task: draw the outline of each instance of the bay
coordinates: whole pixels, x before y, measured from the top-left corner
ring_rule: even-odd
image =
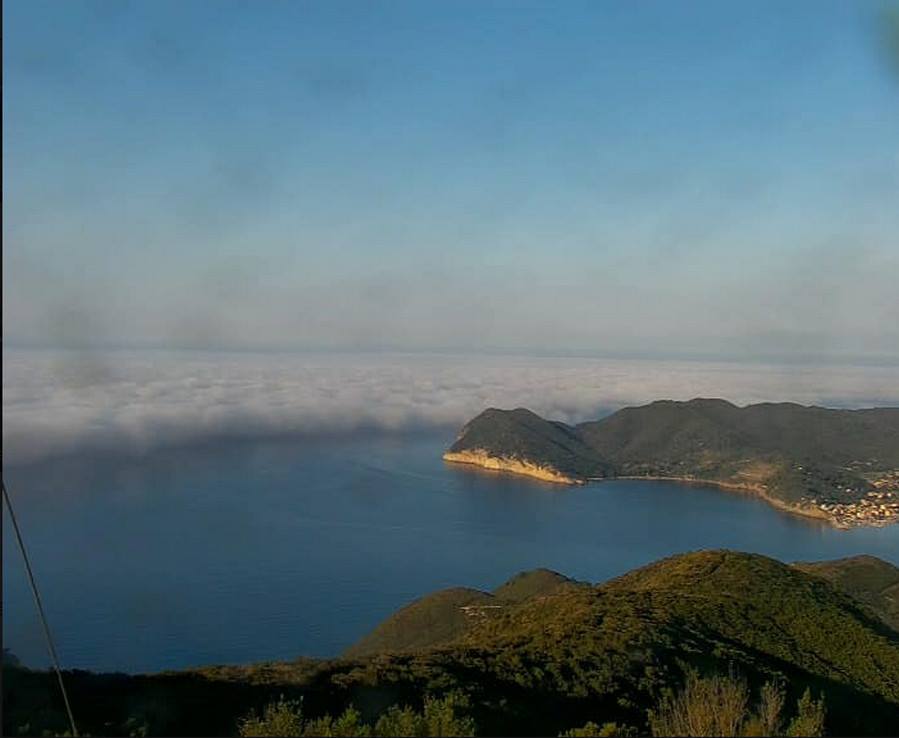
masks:
[[[519,571],[544,566],[582,580],[601,581],[667,555],[695,549],[724,548],[762,553],[785,561],[827,559],[868,552],[899,565],[899,527],[842,531],[781,512],[753,497],[706,487],[659,482],[612,481],[571,488],[444,463],[440,457],[453,434],[438,432],[413,435],[362,434],[347,438],[297,439],[162,450],[140,458],[80,457],[4,469],[65,668],[143,672],[208,664],[334,656],[413,598],[449,585],[492,589]],[[3,645],[29,666],[47,665],[41,633],[7,516],[4,512],[3,571]]]

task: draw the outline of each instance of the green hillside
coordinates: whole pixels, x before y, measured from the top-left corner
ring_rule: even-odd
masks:
[[[380,624],[369,634],[344,652],[346,657],[358,657],[381,653],[401,653],[446,644],[457,638],[484,619],[498,615],[503,609],[536,597],[549,595],[563,586],[584,586],[545,568],[520,573],[490,593],[464,588],[450,588],[427,595],[402,608]]]
[[[838,588],[869,606],[888,624],[899,631],[899,569],[891,564],[875,557],[863,555],[833,561],[815,562],[801,562],[793,565],[800,570],[823,577],[832,583]]]
[[[756,692],[766,680],[783,679],[791,706],[806,688],[824,695],[827,708],[826,727],[829,734],[889,734],[899,722],[899,634],[877,619],[868,607],[819,576],[762,556],[724,551],[676,555],[598,586],[556,586],[499,609],[494,616],[473,619],[452,639],[426,619],[407,618],[407,641],[421,644],[416,650],[326,661],[313,660],[204,669],[143,676],[68,674],[68,680],[83,732],[99,735],[147,730],[152,734],[233,734],[238,718],[282,696],[303,700],[304,716],[337,715],[353,703],[369,724],[394,703],[420,709],[424,696],[462,692],[481,735],[552,735],[592,721],[598,724],[614,721],[647,731],[647,712],[666,691],[682,684],[687,666],[703,673],[739,673]],[[64,728],[51,675],[8,666],[4,671],[4,727],[6,734]],[[868,596],[867,585],[880,586],[882,580],[863,577],[855,587],[859,597]],[[472,602],[493,602],[496,596],[477,592]],[[450,590],[462,602],[473,590]]]
[[[565,473],[578,477],[605,476],[609,469],[581,439],[576,429],[561,423],[545,420],[529,410],[521,408],[509,411],[500,410],[491,408],[483,412],[466,425],[449,451],[486,449],[497,456],[525,459],[537,459]]]
[[[358,657],[387,652],[403,652],[446,643],[456,638],[466,631],[474,618],[482,617],[494,607],[494,597],[490,594],[467,588],[452,588],[439,591],[419,599],[404,607],[381,623],[370,634],[343,652],[346,657]]]
[[[571,427],[545,420],[526,410],[488,410],[469,422],[448,452],[456,454],[482,451],[493,457],[513,459],[549,467],[573,479],[621,477],[667,477],[708,481],[750,489],[787,509],[831,520],[838,525],[885,524],[899,519],[899,408],[836,410],[785,403],[769,403],[739,407],[720,399],[695,399],[687,402],[659,401],[643,406],[623,409],[603,419]]]
[[[561,587],[566,586],[570,587],[587,586],[582,583],[578,582],[556,572],[546,569],[537,569],[519,573],[493,591],[494,596],[499,599],[516,602],[521,602],[535,597],[546,596],[555,592]]]

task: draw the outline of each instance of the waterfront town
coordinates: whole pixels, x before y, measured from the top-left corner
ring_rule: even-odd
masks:
[[[892,470],[888,472],[869,476],[869,480],[873,488],[856,501],[848,503],[826,502],[814,502],[831,520],[836,527],[847,528],[865,526],[881,527],[899,522],[899,470]]]

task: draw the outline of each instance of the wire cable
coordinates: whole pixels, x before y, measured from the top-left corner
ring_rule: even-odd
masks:
[[[73,737],[77,738],[78,734],[65,685],[63,679],[56,650],[45,614],[30,562],[6,486],[4,481],[0,480],[3,496],[12,521],[16,537],[25,565],[27,574],[34,599],[42,625],[48,649],[61,691]]]

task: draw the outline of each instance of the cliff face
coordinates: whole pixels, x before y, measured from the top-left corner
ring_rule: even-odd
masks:
[[[599,421],[573,426],[546,420],[525,409],[505,411],[490,408],[468,423],[443,458],[449,461],[530,476],[547,481],[570,484],[605,478],[659,478],[710,483],[754,492],[781,509],[827,520],[839,527],[890,524],[899,518],[899,408],[860,410],[835,410],[784,403],[753,405],[741,408],[723,400],[696,399],[688,402],[658,401],[642,407],[625,408]]]
[[[581,484],[583,480],[565,474],[550,466],[508,456],[497,456],[493,455],[485,449],[472,449],[456,452],[449,451],[443,454],[443,460],[454,463],[471,464],[489,470],[501,471],[528,476],[553,483],[574,484]]]

